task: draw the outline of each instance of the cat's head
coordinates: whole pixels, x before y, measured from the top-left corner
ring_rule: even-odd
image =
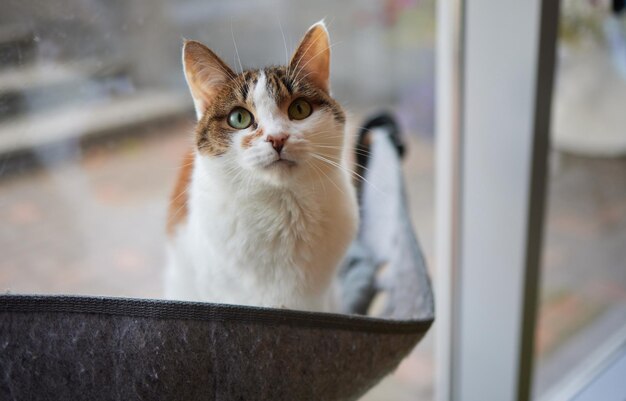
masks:
[[[321,179],[341,162],[344,140],[344,113],[339,105],[330,95],[329,75],[330,61],[330,48],[328,32],[322,21],[311,27],[306,33],[287,66],[270,67],[256,70],[247,70],[237,74],[213,52],[199,42],[185,41],[183,52],[184,72],[193,98],[198,120],[195,141],[199,155],[213,165],[221,168],[234,179],[258,179],[276,185],[286,185],[295,180],[309,179]]]

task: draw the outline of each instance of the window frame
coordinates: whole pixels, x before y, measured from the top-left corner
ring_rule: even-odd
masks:
[[[436,357],[438,378],[435,388],[437,401],[477,399],[528,400],[531,396],[535,329],[544,213],[551,103],[559,9],[559,0],[502,1],[497,3],[486,0],[439,0],[437,11],[437,156],[436,187],[437,333]],[[493,171],[492,179],[484,180],[485,171]]]

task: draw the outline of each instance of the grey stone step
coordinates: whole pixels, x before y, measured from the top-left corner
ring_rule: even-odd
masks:
[[[144,91],[131,95],[122,97],[90,102],[76,107],[69,107],[46,110],[38,113],[23,115],[0,122],[0,155],[12,154],[27,151],[35,147],[66,140],[79,139],[106,133],[159,120],[182,115],[192,110],[192,105],[189,97],[185,93],[169,91]]]
[[[35,58],[36,52],[36,44],[32,28],[23,24],[11,23],[0,23],[0,54],[2,57],[0,64],[0,70],[5,67],[14,66],[32,62]]]
[[[37,63],[20,66],[16,66],[0,70],[0,94],[6,93],[21,92],[74,83],[91,77],[98,76],[112,75],[120,72],[124,69],[120,63],[103,62],[95,60],[79,60],[81,61],[58,63],[59,62]]]
[[[10,118],[16,115],[36,112],[53,107],[59,107],[61,102],[67,106],[78,105],[104,97],[129,93],[135,90],[130,79],[126,73],[126,67],[123,63],[110,60],[106,62],[86,59],[85,60],[26,64],[26,65],[0,69],[0,120]]]

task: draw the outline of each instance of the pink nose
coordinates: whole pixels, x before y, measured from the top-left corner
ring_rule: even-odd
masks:
[[[268,135],[266,139],[266,141],[271,143],[273,148],[280,154],[283,148],[285,143],[289,137],[289,135],[287,134],[278,134],[274,135]]]

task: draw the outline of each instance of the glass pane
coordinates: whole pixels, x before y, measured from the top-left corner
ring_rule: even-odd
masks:
[[[603,2],[579,1],[563,1],[561,18],[558,60],[553,112],[551,169],[548,196],[539,321],[536,339],[538,361],[534,392],[539,395],[576,369],[626,323],[626,157],[626,16],[612,13]]]
[[[78,294],[161,298],[164,258],[166,213],[170,194],[193,131],[194,121],[191,100],[183,78],[180,59],[182,38],[202,40],[233,66],[238,66],[237,52],[245,68],[285,62],[285,46],[291,51],[308,26],[325,16],[333,44],[332,78],[334,95],[350,113],[348,129],[354,132],[368,114],[384,109],[393,111],[402,123],[409,146],[405,168],[414,221],[427,257],[432,261],[433,237],[433,148],[434,0],[303,1],[129,0],[6,0],[0,16],[0,227],[0,292]],[[402,365],[395,374],[364,398],[370,401],[432,399],[432,341],[428,338]]]

